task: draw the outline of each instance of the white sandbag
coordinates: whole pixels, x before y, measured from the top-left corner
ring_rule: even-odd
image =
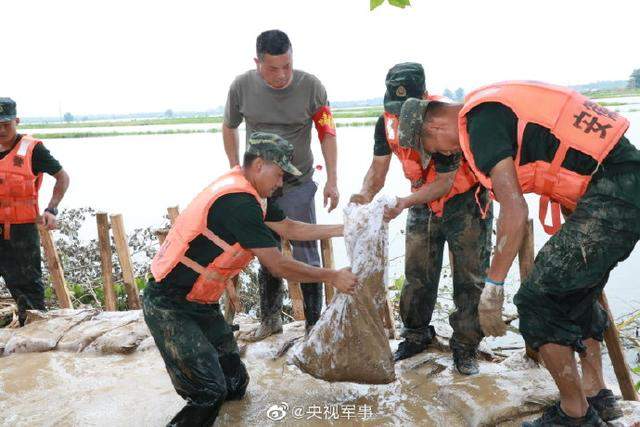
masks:
[[[386,301],[385,283],[388,254],[388,226],[383,221],[384,207],[395,205],[395,198],[382,197],[367,205],[349,204],[344,211],[344,232],[347,249],[353,272],[357,275],[359,282],[356,295],[352,296],[340,293],[336,293],[331,303],[307,337],[295,347],[292,357],[294,363],[302,370],[317,378],[329,381],[344,381],[371,384],[386,384],[395,380],[393,357],[380,314]]]

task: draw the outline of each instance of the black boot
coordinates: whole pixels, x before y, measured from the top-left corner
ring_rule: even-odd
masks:
[[[574,418],[569,416],[563,412],[560,406],[560,403],[556,403],[555,405],[547,409],[540,418],[537,419],[530,422],[524,422],[521,427],[545,427],[568,426],[573,426],[606,427],[607,425],[598,415],[596,411],[590,406],[583,417]]]
[[[273,276],[267,269],[261,266],[258,275],[258,279],[260,294],[260,317],[261,321],[257,328],[246,332],[242,332],[238,335],[238,339],[250,342],[256,342],[264,339],[271,335],[282,332],[282,321],[281,316],[284,293],[282,280]]]
[[[476,349],[457,349],[452,349],[453,354],[453,358],[454,364],[459,373],[465,375],[473,375],[479,373],[479,366],[477,358],[477,353]]]
[[[204,406],[188,404],[182,408],[167,425],[167,427],[212,427],[218,415],[221,405],[220,403],[213,406]]]
[[[322,309],[322,300],[323,296],[322,285],[321,283],[304,283],[300,285],[303,298],[303,305],[306,322],[305,324],[307,332],[313,327],[320,317]]]
[[[424,342],[420,342],[405,340],[399,343],[398,348],[394,354],[394,361],[396,362],[413,356],[422,352],[427,348],[428,344]]]
[[[602,420],[607,422],[614,420],[623,416],[623,412],[618,403],[612,391],[608,389],[603,389],[595,396],[591,397],[587,397],[588,404],[595,409]]]
[[[428,325],[426,336],[425,336],[420,339],[406,339],[399,344],[398,348],[394,354],[394,361],[396,362],[411,357],[424,351],[427,347],[435,338],[436,333],[433,325]]]

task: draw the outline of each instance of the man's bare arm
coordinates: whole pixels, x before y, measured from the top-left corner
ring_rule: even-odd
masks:
[[[327,181],[324,188],[323,194],[325,207],[329,205],[328,211],[330,212],[337,207],[339,200],[339,193],[337,185],[337,143],[336,136],[326,133],[321,143],[321,147],[327,171]]]
[[[408,207],[428,203],[434,200],[436,200],[446,195],[451,191],[457,170],[445,173],[437,173],[436,178],[432,183],[423,185],[419,190],[404,198],[402,198],[407,206]]]
[[[47,207],[50,208],[57,208],[59,204],[63,198],[68,188],[70,180],[69,176],[63,168],[60,171],[53,175],[56,181],[53,189],[52,196],[49,203]]]
[[[70,179],[68,174],[62,169],[52,176],[56,179],[56,182],[53,189],[52,196],[48,205],[47,208],[57,208],[68,188]],[[56,216],[45,210],[40,218],[39,223],[43,224],[45,228],[52,230],[56,228],[57,226]]]
[[[266,222],[266,225],[275,232],[282,237],[289,240],[302,241],[309,241],[325,239],[333,237],[338,237],[343,235],[343,224],[326,225],[311,224],[293,220],[286,218],[285,220],[276,222]]]
[[[384,217],[384,221],[389,221],[400,215],[403,210],[412,206],[428,203],[441,197],[447,194],[451,191],[457,170],[452,172],[442,173],[437,173],[436,178],[432,183],[423,185],[417,192],[413,193],[409,196],[402,198],[398,198],[395,206],[391,208],[385,208]]]
[[[269,248],[256,248],[251,250],[257,257],[262,265],[268,269],[275,277],[283,277],[289,280],[298,282],[307,283],[321,282],[330,283],[341,292],[346,293],[353,294],[357,283],[357,277],[347,269],[335,270],[310,266],[289,257],[284,257],[280,251],[274,247]]]
[[[382,156],[374,156],[371,164],[364,178],[362,187],[359,193],[352,195],[350,201],[356,203],[364,204],[365,203],[369,203],[384,186],[389,168],[391,159],[391,155],[386,155]]]
[[[223,123],[222,129],[224,148],[231,168],[232,168],[240,164],[239,157],[239,138],[238,129],[229,127]]]
[[[496,200],[500,205],[500,212],[497,222],[497,232],[495,252],[487,276],[493,281],[500,282],[504,281],[522,243],[526,224],[528,217],[528,208],[519,184],[513,159],[509,157],[501,161],[491,170],[490,175],[493,185],[493,190]]]

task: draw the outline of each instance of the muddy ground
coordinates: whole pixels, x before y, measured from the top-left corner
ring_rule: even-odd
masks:
[[[491,362],[490,350],[485,348],[479,376],[465,377],[454,372],[450,353],[447,348],[447,327],[438,328],[439,343],[421,354],[396,364],[397,381],[387,385],[368,385],[349,383],[330,383],[312,378],[290,363],[288,352],[278,356],[293,341],[305,333],[301,321],[285,325],[284,333],[245,347],[244,359],[252,379],[244,400],[224,404],[217,425],[403,425],[464,426],[490,425],[517,426],[524,419],[533,417],[557,397],[553,382],[545,370],[536,366],[519,351],[500,362]],[[103,313],[91,309],[54,311],[20,329],[0,328],[0,426],[132,426],[164,426],[184,403],[175,392],[139,311]],[[625,417],[612,425],[632,425],[640,419],[640,404],[624,401]],[[251,328],[251,319],[242,319],[242,329]],[[608,377],[614,391],[619,391]],[[392,340],[394,350],[398,342]]]

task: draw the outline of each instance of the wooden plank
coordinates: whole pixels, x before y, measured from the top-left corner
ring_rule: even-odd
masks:
[[[288,289],[290,298],[292,302],[293,316],[295,320],[305,320],[303,300],[301,289],[299,283],[287,280]],[[284,256],[292,257],[292,251],[289,240],[282,240],[282,250]]]
[[[609,328],[605,331],[604,336],[605,341],[608,351],[618,382],[622,395],[624,400],[634,401],[638,401],[638,395],[635,389],[634,384],[629,367],[625,360],[623,348],[620,341],[618,331],[615,324],[615,321],[610,310],[606,296],[603,291],[599,298],[599,302],[607,312],[610,324]]]
[[[334,257],[333,253],[332,242],[331,237],[320,241],[321,250],[322,264],[324,268],[335,269]],[[326,306],[328,306],[333,298],[335,290],[331,284],[325,283],[324,282],[325,302]]]
[[[520,281],[521,285],[532,271],[534,262],[535,254],[534,240],[533,223],[533,219],[529,219],[525,225],[525,231],[522,243],[518,253],[519,269]],[[536,362],[540,364],[540,357],[538,353],[527,345],[525,349],[527,356]]]
[[[123,280],[127,295],[127,300],[128,308],[132,310],[136,310],[141,308],[139,293],[136,285],[127,236],[125,230],[122,214],[110,215],[111,225],[115,246],[123,276]]]
[[[96,215],[99,245],[101,260],[101,264],[103,283],[105,306],[105,311],[116,311],[117,305],[115,291],[113,285],[113,278],[112,273],[113,269],[112,260],[112,252],[110,243],[109,228],[109,221],[106,213],[102,212],[98,212]]]
[[[58,302],[61,308],[73,308],[70,294],[65,281],[64,274],[57,250],[54,244],[51,231],[47,229],[42,225],[38,223],[38,228],[41,239],[41,243],[44,249],[45,258],[51,279]]]
[[[158,239],[160,245],[162,245],[164,242],[168,234],[169,230],[167,229],[159,229],[154,232],[155,235]]]
[[[179,210],[178,206],[167,207],[167,211],[171,225],[172,225],[176,222],[175,221],[179,214]]]

